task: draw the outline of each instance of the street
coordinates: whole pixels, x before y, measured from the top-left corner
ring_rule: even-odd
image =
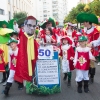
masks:
[[[10,95],[7,97],[5,97],[2,93],[2,92],[4,88],[4,85],[3,87],[1,83],[0,86],[0,93],[1,91],[0,96],[0,100],[100,100],[100,95],[99,97],[100,93],[100,66],[97,66],[96,64],[96,73],[95,78],[94,82],[95,80],[94,84],[89,85],[90,92],[88,93],[84,93],[84,90],[82,94],[77,93],[77,88],[75,80],[75,71],[73,72],[72,79],[72,83],[71,87],[67,87],[67,83],[63,81],[63,74],[61,74],[61,93],[56,94],[52,95],[44,96],[34,95],[30,95],[26,94],[25,89],[21,90],[18,90],[17,88],[17,84],[15,83],[13,84],[10,90]],[[2,74],[0,72],[0,79],[2,78]]]

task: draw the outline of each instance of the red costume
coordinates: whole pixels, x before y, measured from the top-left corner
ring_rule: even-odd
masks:
[[[3,53],[4,53],[2,49],[0,49],[0,72],[5,72],[5,65],[3,57]]]
[[[88,41],[89,43],[93,41],[98,39],[99,37],[99,32],[96,28],[92,27],[92,28],[86,31],[84,29],[84,35],[88,37]],[[98,47],[97,50],[93,48],[92,51],[93,55],[96,56],[97,56],[99,52],[98,48],[99,49]]]
[[[28,38],[26,37],[24,33],[23,34],[20,38],[20,42],[18,54],[17,66],[16,64],[17,68],[16,66],[15,80],[20,81],[18,82],[22,82],[22,78],[24,80],[31,81],[32,80],[32,76],[29,76],[28,67],[28,61],[27,46]],[[34,74],[34,70],[35,68],[36,62],[38,55],[38,45],[35,39],[34,41],[34,45],[35,49],[34,47],[35,51],[34,49],[35,57],[35,59],[31,61],[32,65],[32,71]]]

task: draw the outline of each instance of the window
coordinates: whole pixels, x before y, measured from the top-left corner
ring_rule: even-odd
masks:
[[[47,15],[44,15],[44,17],[47,17]]]
[[[11,12],[9,10],[8,14],[9,12],[9,21],[11,18]]]
[[[0,9],[0,15],[4,15],[4,10],[2,9]]]
[[[8,0],[8,3],[10,3],[10,0]]]

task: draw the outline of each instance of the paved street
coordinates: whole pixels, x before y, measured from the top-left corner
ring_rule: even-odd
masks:
[[[76,84],[74,80],[75,80],[75,71],[73,72],[72,85],[69,89],[67,86],[65,81],[64,83],[62,79],[61,80],[61,93],[55,94],[53,95],[43,96],[29,95],[25,93],[25,89],[23,90],[19,90],[17,89],[17,85],[15,82],[11,88],[9,97],[5,97],[2,93],[2,90],[5,88],[1,85],[3,84],[0,84],[0,93],[1,91],[0,96],[0,100],[100,100],[100,66],[95,66],[97,67],[96,71],[95,80],[94,84],[90,85],[90,92],[88,93],[84,93],[84,92],[81,94],[77,93],[77,91]],[[3,78],[1,77],[2,75],[0,74],[0,78]],[[63,74],[61,76],[63,79]]]

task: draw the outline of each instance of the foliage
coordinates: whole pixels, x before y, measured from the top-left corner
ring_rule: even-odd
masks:
[[[14,18],[19,20],[20,19],[24,17],[27,17],[27,13],[25,12],[17,12],[19,13],[14,13]]]
[[[26,93],[31,94],[45,95],[54,94],[55,93],[59,93],[60,91],[60,87],[56,85],[52,88],[50,89],[49,87],[41,86],[39,88],[35,85],[29,82],[27,82],[26,85]]]
[[[100,16],[100,0],[95,0],[93,1],[86,5],[87,4],[80,4],[82,3],[79,4],[71,10],[67,16],[65,17],[64,22],[65,24],[65,22],[69,22],[76,23],[77,22],[76,17],[80,12],[84,12],[93,13],[97,16]]]
[[[64,21],[65,22],[69,22],[76,23],[77,21],[76,20],[76,16],[77,16],[79,12],[83,12],[83,10],[85,6],[85,4],[78,4],[77,7],[75,7],[69,12],[68,17],[67,15]]]
[[[24,22],[25,18],[26,20],[27,14],[26,12],[20,12],[18,13],[14,13],[14,19],[17,19],[17,22],[20,27]]]

